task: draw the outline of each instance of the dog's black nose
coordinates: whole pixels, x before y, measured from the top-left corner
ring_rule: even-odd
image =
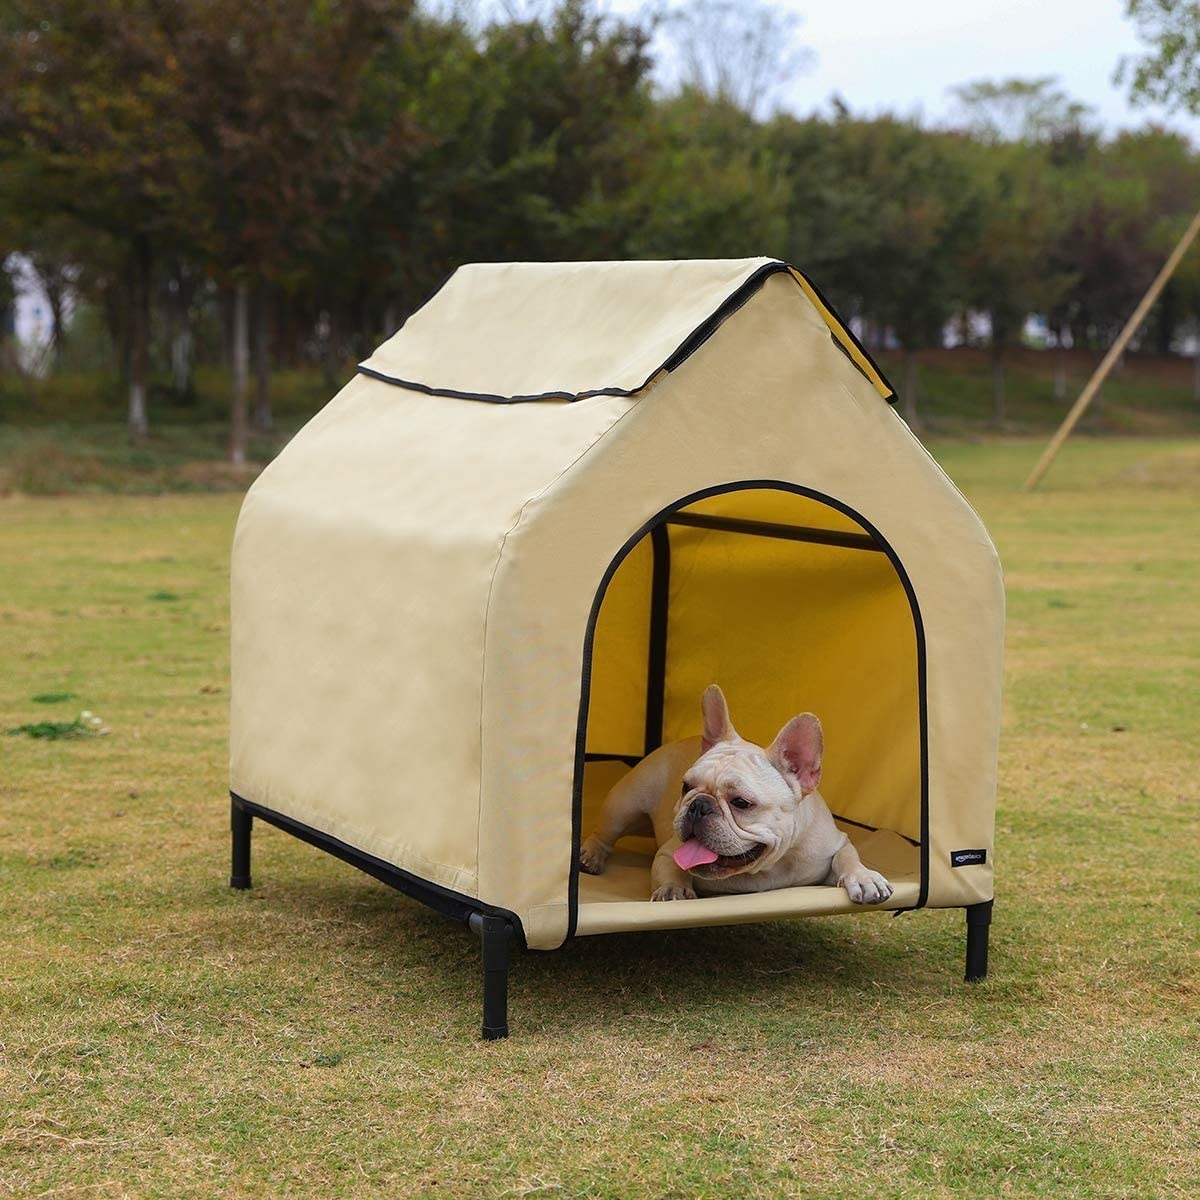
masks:
[[[697,795],[689,805],[688,814],[693,823],[697,822],[714,811],[714,802],[708,795]]]

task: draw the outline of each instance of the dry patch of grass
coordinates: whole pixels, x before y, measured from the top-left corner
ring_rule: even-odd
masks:
[[[1200,495],[1188,444],[1077,442],[1035,496],[1015,491],[1040,448],[1025,442],[937,448],[988,524],[1007,564],[1010,616],[992,976],[976,989],[961,984],[962,914],[939,912],[595,938],[514,962],[511,1040],[478,1042],[478,948],[468,933],[277,831],[258,828],[253,892],[231,893],[226,882],[227,557],[237,496],[0,501],[0,729],[99,713],[111,735],[60,741],[0,736],[0,900],[5,915],[0,985],[0,1194],[125,1197],[430,1196],[698,1197],[865,1196],[1185,1196],[1200,1173],[1200,1140],[1194,1120],[1200,1023],[1197,671],[1200,660]]]

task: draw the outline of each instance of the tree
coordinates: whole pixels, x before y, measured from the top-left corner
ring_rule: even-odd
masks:
[[[1126,13],[1135,23],[1139,37],[1149,46],[1147,52],[1140,57],[1126,56],[1118,67],[1117,81],[1128,85],[1133,102],[1162,104],[1169,110],[1200,113],[1200,3],[1195,0],[1127,0]]]
[[[957,109],[955,124],[966,128],[977,138],[986,144],[1023,143],[1049,143],[1094,125],[1094,111],[1089,106],[1073,100],[1060,88],[1056,76],[1046,76],[1027,79],[979,80],[950,89]]]
[[[717,102],[739,108],[745,113],[761,116],[789,81],[810,66],[816,55],[794,42],[801,17],[766,0],[691,0],[685,6],[667,12],[664,23],[679,59],[678,76],[685,90],[696,91]]]
[[[669,258],[713,258],[750,256],[774,252],[786,239],[790,199],[788,180],[766,144],[761,128],[741,108],[690,90],[656,105],[641,147],[645,163],[643,174],[630,190],[627,204],[632,213],[627,251],[634,257]]]
[[[51,251],[32,256],[29,260],[31,271],[47,303],[50,314],[50,341],[48,349],[51,361],[56,366],[60,363],[66,339],[67,309],[73,283],[77,275],[74,264]]]
[[[1049,313],[1060,303],[1078,277],[1057,252],[1070,215],[1061,181],[1049,168],[1044,148],[1018,144],[986,148],[978,157],[975,172],[980,212],[964,257],[968,304],[988,316],[993,399],[993,423],[1001,428],[1006,420],[1006,361],[1010,351],[1019,341],[1028,315]]]
[[[890,117],[862,121],[844,113],[831,123],[778,118],[769,131],[769,142],[791,184],[791,228],[787,251],[790,259],[809,268],[842,313],[889,332],[902,349],[903,375],[900,391],[909,424],[918,424],[918,351],[939,344],[946,321],[965,298],[966,285],[962,272],[964,248],[978,217],[978,196],[973,181],[966,139],[956,134],[924,130],[917,123]]]
[[[979,201],[978,221],[964,258],[968,304],[989,316],[994,424],[1002,426],[1006,418],[1005,360],[1031,313],[1050,313],[1061,303],[1078,275],[1062,258],[1061,242],[1070,218],[1069,192],[1056,165],[1063,148],[1090,136],[1090,108],[1071,100],[1051,76],[1033,80],[979,81],[955,88],[958,116],[974,147],[972,170]]]
[[[197,153],[177,118],[179,82],[160,34],[152,0],[9,0],[0,32],[0,150],[10,185],[19,196],[26,231],[52,221],[77,227],[76,247],[88,254],[86,231],[100,235],[97,245],[106,255],[110,242],[120,249],[128,331],[129,429],[135,436],[145,435],[152,275],[156,259],[196,220],[188,200],[196,194]]]
[[[1200,201],[1200,160],[1186,136],[1153,127],[1119,134],[1104,150],[1105,169],[1112,175],[1127,181],[1136,200],[1131,225],[1140,266],[1136,273],[1138,286],[1143,289],[1165,260],[1183,232]],[[1194,290],[1188,284],[1195,277],[1197,256],[1194,252],[1187,257],[1165,289],[1148,320],[1148,330],[1160,354],[1170,354],[1180,323],[1197,315]],[[1141,292],[1130,298],[1135,303]]]
[[[14,349],[10,343],[14,332],[15,320],[16,287],[10,268],[10,257],[4,250],[0,241],[0,370],[11,370],[17,361]]]
[[[490,24],[476,35],[459,23],[414,22],[407,37],[390,45],[376,63],[374,103],[386,112],[400,105],[410,112],[422,139],[405,171],[391,171],[381,189],[342,214],[334,246],[353,256],[368,252],[385,270],[374,273],[378,308],[415,306],[459,263],[473,260],[623,257],[637,217],[624,200],[644,169],[643,136],[653,112],[648,84],[647,34],[635,25],[601,15],[584,0],[566,0],[548,13],[522,20]]]
[[[1126,57],[1117,71],[1117,81],[1128,83],[1133,103],[1154,102],[1164,105],[1168,110],[1200,114],[1200,4],[1195,0],[1127,0],[1127,14],[1135,21],[1140,38],[1150,46],[1149,52],[1140,58]],[[1165,290],[1163,307],[1171,311],[1175,299],[1182,296],[1193,325],[1193,337],[1200,337],[1200,285],[1197,281],[1196,254],[1192,252]],[[1194,355],[1193,398],[1200,403],[1200,351],[1199,347]],[[1164,335],[1169,343],[1169,332]]]
[[[365,82],[373,56],[401,31],[411,0],[342,0],[341,4],[265,0],[248,7],[240,0],[213,0],[203,6],[152,0],[157,30],[168,50],[167,69],[178,81],[175,116],[202,166],[195,189],[198,217],[193,237],[211,272],[232,295],[232,378],[230,460],[237,465],[245,462],[249,427],[250,324],[254,283],[281,279],[290,260],[320,246],[326,221],[343,206],[378,189],[387,173],[406,161],[414,139],[413,123],[403,110],[393,111],[383,122],[367,125],[361,121]]]

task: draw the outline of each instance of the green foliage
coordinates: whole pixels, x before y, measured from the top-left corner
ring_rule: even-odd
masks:
[[[910,351],[940,342],[941,328],[966,297],[962,268],[965,244],[978,218],[978,201],[965,139],[955,134],[925,130],[914,122],[888,118],[859,120],[844,116],[830,124],[779,117],[766,133],[775,156],[790,176],[792,200],[788,256],[807,267],[840,307],[891,329],[901,345]]]
[[[1017,143],[978,148],[974,171],[978,186],[978,219],[962,260],[967,282],[964,297],[971,306],[988,314],[991,325],[991,346],[997,358],[1020,337],[1023,321],[1030,312],[1051,313],[1062,303],[1077,277],[1055,254],[1062,241],[1070,211],[1063,202],[1064,180],[1050,168],[1046,148]]]
[[[1162,104],[1168,108],[1200,115],[1200,4],[1195,0],[1127,0],[1126,11],[1136,24],[1139,36],[1149,47],[1142,57],[1127,57],[1121,64],[1117,79],[1128,84],[1133,100]]]
[[[787,232],[787,213],[791,198],[785,175],[755,121],[736,105],[687,89],[678,96],[658,104],[643,133],[640,149],[645,158],[643,173],[627,198],[625,223],[629,226],[628,251],[631,257],[710,258],[755,256],[783,243]]]
[[[598,258],[622,255],[630,227],[620,205],[642,165],[638,151],[639,127],[649,116],[647,33],[633,25],[600,17],[584,0],[566,0],[547,18],[491,24],[469,49],[459,42],[460,58],[437,72],[435,94],[425,97],[419,108],[432,132],[428,148],[413,164],[411,207],[415,216],[413,236],[437,269],[435,283],[460,262],[473,260]]]
[[[463,261],[779,255],[805,268],[844,315],[857,318],[872,348],[900,345],[913,387],[916,352],[939,344],[948,322],[986,313],[997,366],[1019,345],[1026,316],[1041,313],[1060,342],[1101,349],[1128,315],[1188,216],[1200,188],[1200,159],[1187,141],[1154,128],[1104,139],[1087,111],[1050,78],[982,80],[961,85],[951,129],[888,116],[856,117],[839,101],[828,116],[762,118],[771,79],[800,54],[789,42],[796,22],[754,0],[707,0],[661,21],[682,56],[682,89],[656,94],[651,84],[653,19],[606,16],[593,0],[560,0],[506,8],[474,23],[455,8],[414,8],[411,0],[181,4],[143,0],[4,0],[0,23],[0,248],[21,251],[41,279],[56,314],[68,292],[82,301],[48,358],[51,383],[0,367],[0,418],[102,422],[129,386],[131,431],[145,436],[144,399],[158,421],[224,419],[228,403],[213,381],[247,402],[247,356],[233,354],[232,290],[247,298],[276,417],[295,415],[293,378],[318,361],[326,376],[312,396],[327,399],[346,361],[363,357]],[[1147,336],[1165,354],[1200,324],[1200,261],[1193,253],[1164,295]],[[1133,2],[1134,16],[1183,25],[1196,4]],[[50,461],[40,469],[48,482],[68,464]]]

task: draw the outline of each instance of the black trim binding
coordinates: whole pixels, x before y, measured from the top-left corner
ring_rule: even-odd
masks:
[[[854,358],[844,343],[837,337],[832,328],[829,332],[830,339],[834,346],[846,359],[855,370],[870,383],[870,378],[862,367]],[[888,403],[895,403],[895,395],[894,390]]]
[[[651,532],[653,559],[648,648],[647,688],[644,735],[644,754],[648,755],[662,744],[665,697],[665,674],[667,649],[670,573],[670,536],[665,524],[659,523]]]
[[[475,913],[510,920],[523,948],[525,944],[525,934],[518,917],[509,910],[493,906],[424,879],[285,815],[263,807],[230,791],[233,803],[255,818],[265,821],[309,844],[327,852],[389,886],[451,918],[467,924]]]
[[[883,547],[873,538],[864,534],[855,534],[844,531],[800,526],[787,526],[773,523],[699,514],[679,513],[666,519],[665,524],[692,527],[759,536],[866,551],[883,552]]]
[[[586,745],[595,629],[607,589],[618,568],[644,537],[686,507],[712,497],[733,492],[760,489],[781,491],[806,497],[829,506],[855,522],[869,534],[872,545],[886,554],[905,592],[912,614],[916,643],[921,790],[920,801],[920,889],[914,909],[927,905],[929,880],[929,782],[926,642],[923,621],[913,585],[896,551],[870,522],[851,507],[821,492],[781,480],[743,480],[706,488],[673,502],[649,519],[626,540],[603,574],[589,614],[584,637],[572,800],[572,861],[568,893],[568,918],[567,941],[575,936],[578,922],[579,864],[578,851],[582,830],[583,768],[587,758]],[[854,545],[855,549],[867,549],[865,545]]]
[[[433,396],[505,404],[556,400],[572,402],[601,395],[618,396],[632,396],[643,388],[623,389],[613,387],[591,390],[579,393],[553,392],[504,396],[497,394],[467,392],[446,388],[440,388],[388,375],[361,364],[357,366],[357,372],[386,383]]]
[[[790,273],[791,269],[786,263],[775,261],[764,265],[757,269],[688,336],[662,366],[660,370],[673,372],[706,342],[726,319],[742,308],[770,275],[783,272]]]
[[[870,832],[878,832],[880,828],[848,818],[836,813],[831,813],[835,821],[852,827]],[[889,832],[915,847],[920,847],[921,843],[914,839],[908,837],[893,830],[889,830]]]
[[[802,279],[845,335],[873,368],[890,395],[885,398],[887,403],[895,405],[897,398],[895,390],[854,334],[826,298],[808,277],[781,260],[774,260],[759,267],[750,275],[680,343],[663,364],[648,375],[644,382],[633,388],[604,387],[576,393],[559,390],[535,394],[508,395],[443,388],[390,375],[362,364],[358,365],[357,372],[383,382],[429,395],[502,404],[558,400],[572,402],[598,396],[632,396],[641,392],[661,373],[674,371],[708,340],[724,321],[743,306],[771,274],[786,273]],[[849,353],[832,328],[830,336],[859,372],[870,381],[864,370]],[[452,272],[425,303],[429,303],[453,276]]]
[[[796,271],[805,281],[819,301],[836,322],[865,360],[870,364],[889,393],[886,402],[890,405],[896,405],[899,398],[896,390],[857,336],[817,285],[808,276]],[[851,361],[857,370],[866,377],[862,368],[851,356]],[[846,350],[837,338],[839,349]]]

